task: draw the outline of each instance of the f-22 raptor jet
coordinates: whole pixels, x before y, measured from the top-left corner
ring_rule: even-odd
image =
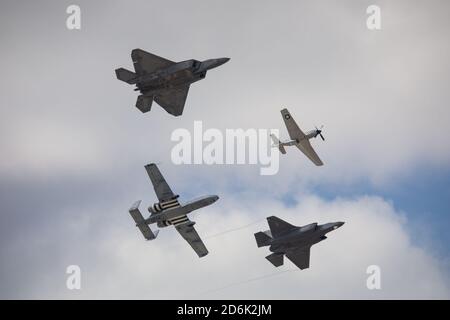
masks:
[[[290,146],[294,145],[308,157],[314,164],[322,167],[323,163],[317,154],[312,147],[309,141],[312,138],[319,136],[321,137],[323,141],[325,140],[322,134],[322,130],[317,127],[313,130],[303,133],[287,109],[282,109],[281,113],[289,134],[291,140],[282,142],[278,140],[278,139],[275,135],[271,134],[271,137],[274,143],[273,147],[277,147],[282,154],[286,154],[285,146]]]
[[[148,225],[155,223],[161,228],[173,225],[181,235],[192,247],[199,257],[203,257],[209,253],[194,227],[195,222],[191,221],[186,215],[193,211],[212,204],[220,198],[216,195],[204,196],[186,203],[180,204],[177,199],[179,196],[174,194],[167,183],[156,165],[157,164],[147,164],[145,168],[150,178],[159,201],[148,208],[150,216],[145,220],[139,209],[141,200],[137,201],[130,209],[129,212],[136,223],[136,225],[147,240],[152,240],[156,238],[159,230],[153,232]]]
[[[208,70],[219,66],[229,61],[229,58],[212,59],[204,61],[190,60],[179,62],[174,62],[145,51],[140,49],[133,49],[131,55],[135,72],[122,68],[116,69],[115,72],[118,79],[128,83],[137,85],[135,91],[140,91],[141,95],[139,95],[135,106],[143,113],[147,112],[151,110],[153,100],[168,112],[174,116],[179,116],[182,114],[190,85],[195,82],[204,79]]]
[[[275,216],[267,217],[270,230],[259,232],[254,234],[258,247],[270,246],[269,250],[273,253],[266,257],[275,267],[283,265],[283,257],[285,256],[295,264],[298,268],[303,269],[309,268],[310,262],[310,250],[311,246],[328,238],[324,235],[342,226],[345,222],[336,222],[319,225],[315,223],[300,227],[295,226],[288,223]]]

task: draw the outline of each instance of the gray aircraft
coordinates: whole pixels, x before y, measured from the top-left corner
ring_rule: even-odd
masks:
[[[156,223],[159,228],[161,228],[173,225],[183,238],[187,241],[200,258],[207,255],[208,251],[194,228],[195,222],[190,220],[186,215],[193,211],[212,204],[220,198],[216,195],[204,196],[183,204],[177,200],[179,196],[174,194],[167,183],[156,165],[152,163],[145,166],[147,172],[153,185],[156,194],[159,201],[148,208],[150,216],[145,220],[139,209],[141,200],[137,201],[130,209],[129,212],[136,223],[136,225],[147,240],[152,240],[156,238],[159,230],[153,231],[150,229],[149,224]]]
[[[320,225],[314,223],[300,227],[295,226],[288,223],[275,216],[267,217],[270,230],[259,232],[254,234],[258,247],[270,246],[269,250],[273,253],[265,257],[276,267],[283,265],[283,257],[285,256],[295,264],[298,268],[303,269],[309,268],[310,262],[310,250],[311,246],[328,238],[324,235],[342,226],[345,222],[336,222]]]
[[[322,134],[322,130],[317,127],[313,130],[303,133],[287,109],[282,109],[281,113],[289,134],[291,140],[282,142],[278,140],[278,139],[275,135],[271,134],[271,137],[274,143],[273,147],[277,147],[282,154],[286,154],[285,146],[292,146],[294,145],[308,157],[314,164],[322,167],[323,163],[317,154],[312,147],[309,141],[311,138],[315,138],[319,135],[323,141],[325,140]]]
[[[195,82],[205,78],[207,71],[211,69],[219,66],[229,61],[229,58],[210,59],[202,62],[193,59],[180,62],[174,62],[150,53],[140,49],[133,49],[131,55],[135,72],[122,68],[116,69],[115,72],[118,79],[128,83],[136,85],[135,91],[140,91],[141,95],[137,97],[136,107],[143,113],[150,111],[153,100],[169,113],[175,116],[179,116],[182,114],[190,85]]]

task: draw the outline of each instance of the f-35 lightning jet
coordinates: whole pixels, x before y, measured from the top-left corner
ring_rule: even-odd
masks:
[[[189,88],[191,84],[204,78],[208,70],[219,66],[229,61],[229,58],[212,59],[204,61],[190,60],[179,62],[174,62],[145,51],[140,49],[133,49],[131,55],[135,72],[122,68],[116,69],[115,72],[118,79],[128,83],[137,85],[135,91],[140,91],[141,95],[139,95],[135,106],[143,113],[147,112],[151,110],[153,100],[168,112],[174,116],[180,116],[183,111]]]
[[[130,209],[129,211],[137,226],[143,235],[148,240],[152,240],[156,238],[159,230],[154,232],[150,229],[149,224],[156,223],[159,228],[173,225],[181,235],[192,247],[199,257],[203,257],[209,253],[194,227],[195,222],[191,221],[186,215],[193,211],[212,204],[220,198],[216,195],[204,196],[186,203],[180,204],[177,199],[179,196],[174,194],[167,183],[156,165],[157,164],[147,164],[145,168],[150,178],[159,201],[148,208],[150,216],[145,220],[138,208],[142,200],[137,201]]]
[[[325,140],[322,134],[322,130],[316,127],[315,129],[304,133],[302,131],[298,126],[287,109],[282,109],[281,113],[289,134],[291,140],[282,142],[278,140],[278,139],[275,135],[271,134],[271,137],[274,143],[273,147],[277,147],[282,154],[286,154],[285,146],[290,146],[294,145],[308,157],[314,164],[322,167],[323,163],[319,157],[310,144],[309,139],[319,136],[321,137],[323,141]]]
[[[275,216],[267,217],[270,230],[259,232],[254,234],[258,247],[270,246],[269,250],[273,253],[266,257],[275,267],[283,265],[283,257],[285,256],[295,264],[298,268],[303,269],[309,268],[310,262],[310,250],[311,246],[328,238],[324,235],[342,226],[345,222],[336,222],[319,225],[315,223],[300,227],[295,226],[288,223]]]

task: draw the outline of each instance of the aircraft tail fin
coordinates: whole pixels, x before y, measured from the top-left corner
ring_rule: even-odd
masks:
[[[271,136],[273,143],[274,141],[273,147],[277,147],[282,154],[286,154],[286,151],[283,145],[277,137],[273,134],[269,135]]]
[[[276,267],[282,266],[284,262],[283,259],[284,255],[280,253],[274,253],[266,257],[266,259],[270,262]]]
[[[115,70],[116,76],[119,80],[126,82],[129,84],[135,84],[136,82],[137,74],[124,68],[120,68]]]
[[[254,234],[256,242],[258,247],[268,246],[270,242],[271,239],[272,241],[272,237],[271,237],[265,232],[258,232]]]
[[[152,104],[153,100],[153,96],[148,97],[150,96],[139,95],[136,102],[136,107],[143,113],[149,112],[151,109]]]
[[[156,238],[159,232],[159,229],[154,232],[152,231],[145,221],[138,207],[140,206],[141,200],[140,200],[136,202],[135,202],[131,208],[130,207],[129,212],[132,217],[136,223],[136,225],[147,240],[152,240]]]

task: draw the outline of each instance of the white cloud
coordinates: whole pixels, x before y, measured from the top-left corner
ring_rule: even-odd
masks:
[[[303,196],[298,206],[287,208],[278,202],[262,198],[258,203],[222,199],[216,204],[197,213],[193,218],[197,223],[196,227],[211,253],[200,260],[173,228],[164,229],[155,241],[145,242],[127,213],[110,221],[92,221],[90,226],[84,221],[79,226],[66,229],[65,237],[77,242],[76,247],[66,243],[72,250],[60,250],[61,256],[47,258],[44,274],[35,279],[33,285],[18,296],[25,297],[90,298],[184,299],[188,298],[225,299],[301,299],[328,298],[409,299],[450,298],[449,282],[443,266],[425,249],[412,244],[406,218],[383,199],[374,197],[328,201],[312,196]],[[345,221],[345,226],[327,235],[328,239],[314,246],[311,251],[311,268],[303,271],[292,271],[296,267],[286,259],[284,267],[274,268],[264,257],[269,254],[267,248],[257,248],[252,233],[268,228],[263,218],[270,215],[276,215],[294,224],[301,225],[313,222]],[[64,288],[64,263],[81,265],[83,274],[81,292],[70,291]],[[366,285],[366,267],[374,264],[381,267],[381,290],[367,290]],[[248,228],[210,238],[207,236],[245,225],[257,219],[261,221]],[[88,237],[89,229],[97,231],[95,236]],[[52,261],[60,261],[55,266]],[[248,281],[260,277],[264,279]]]

